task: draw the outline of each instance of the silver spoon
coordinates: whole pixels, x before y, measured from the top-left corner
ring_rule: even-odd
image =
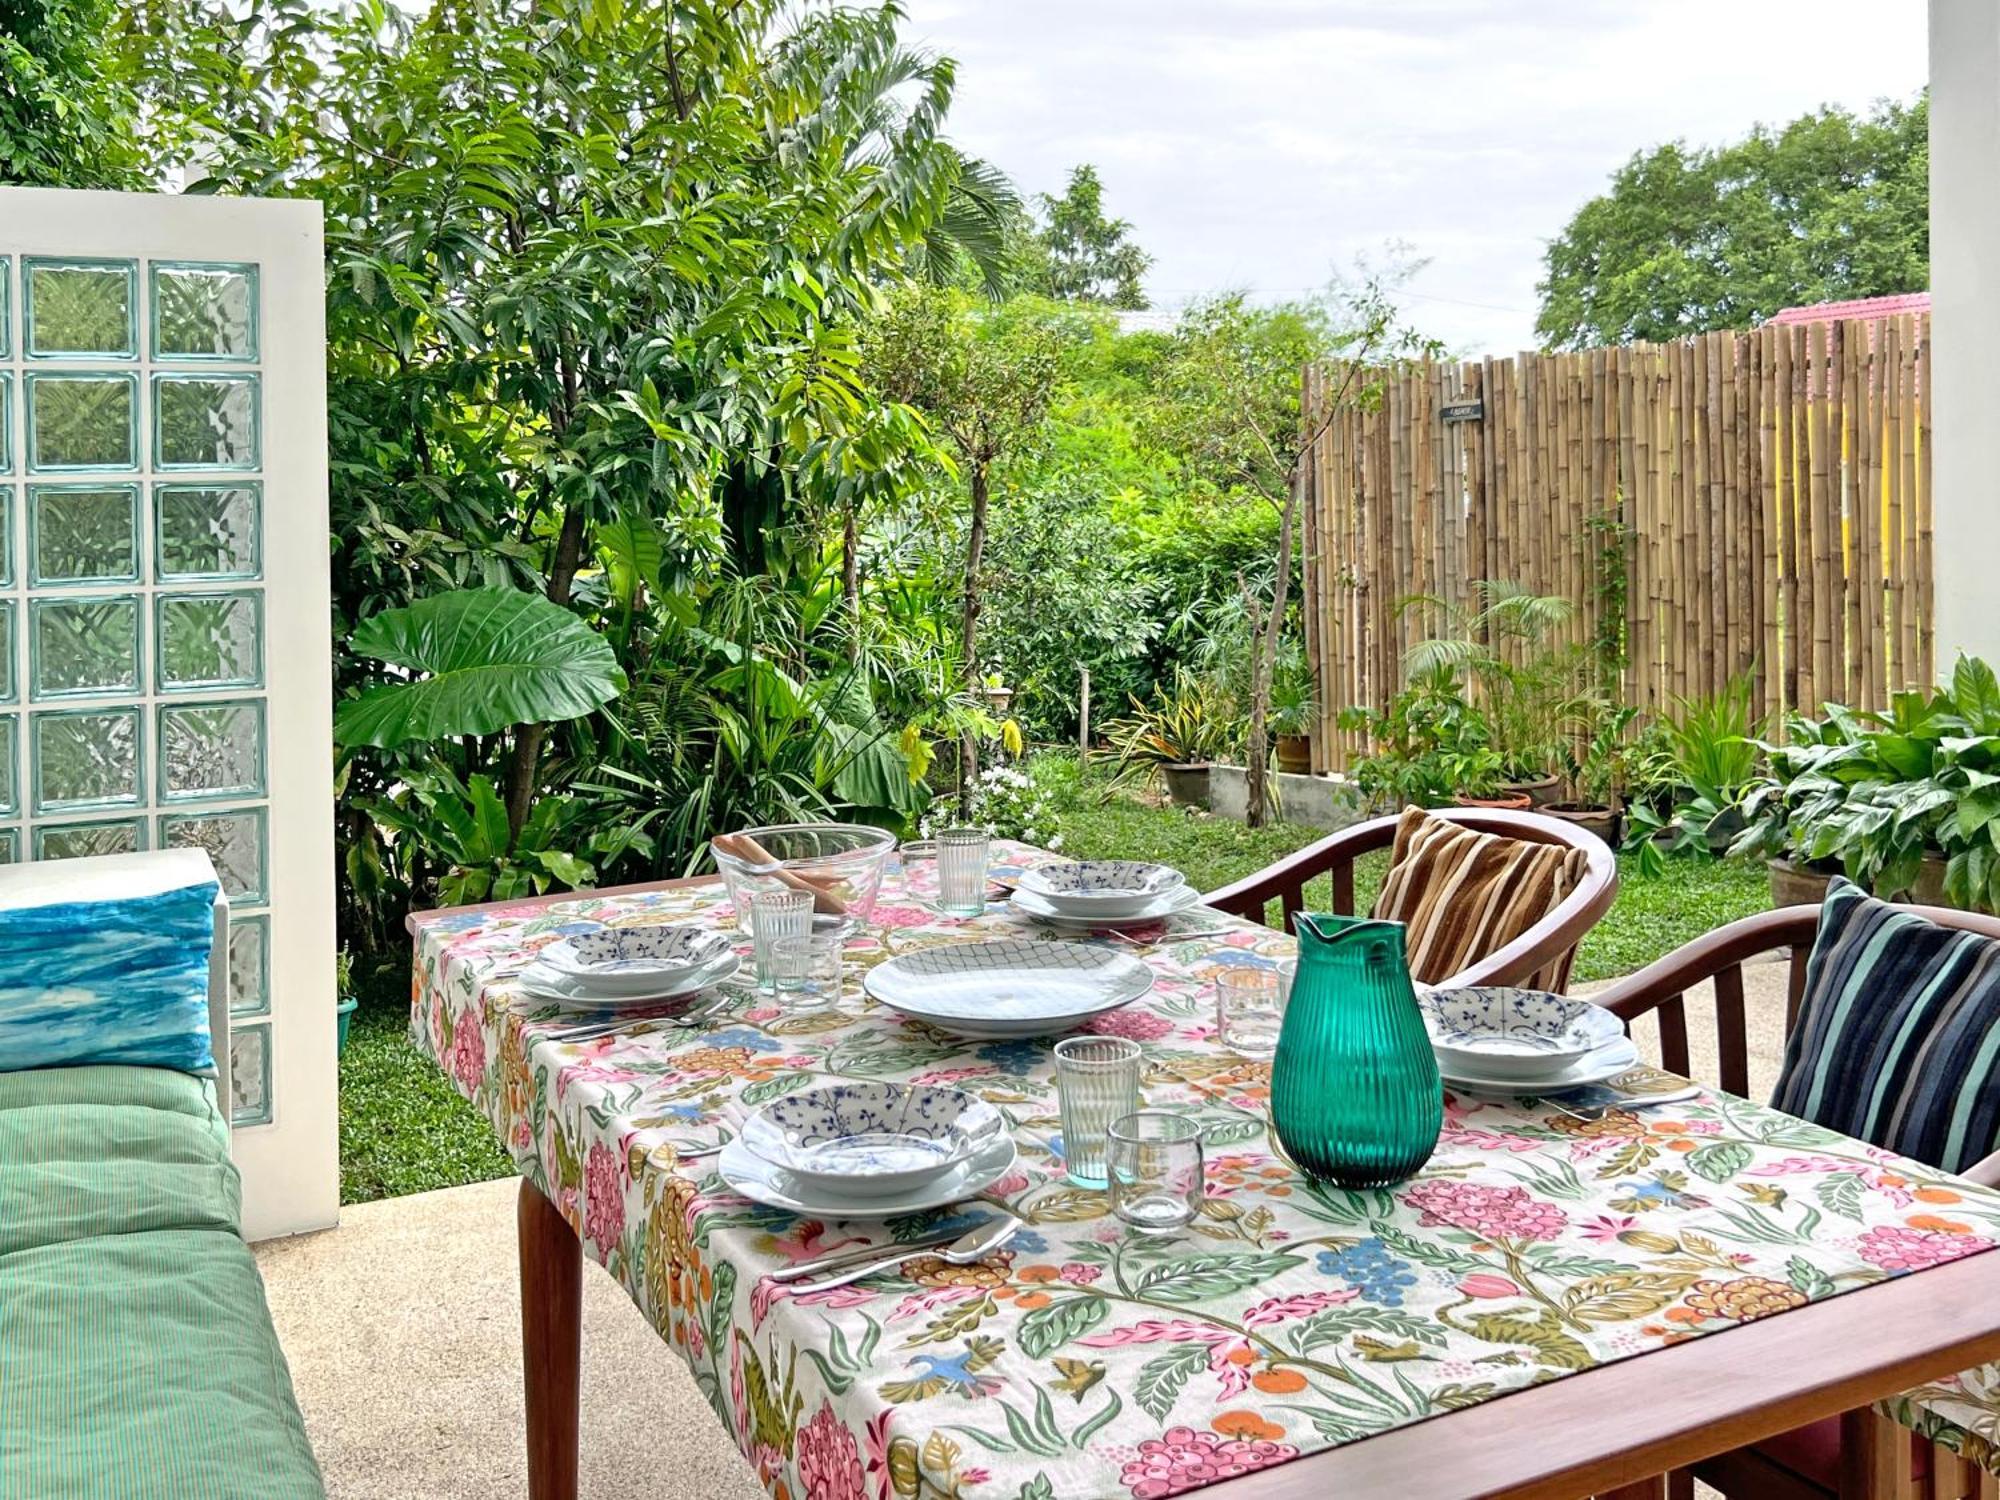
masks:
[[[944,1248],[913,1246],[899,1247],[891,1253],[841,1270],[834,1274],[799,1287],[802,1292],[832,1289],[896,1267],[917,1256],[932,1255],[949,1265],[969,1264],[1001,1247],[1020,1230],[1023,1221],[1011,1214],[1003,1214],[984,1223]]]

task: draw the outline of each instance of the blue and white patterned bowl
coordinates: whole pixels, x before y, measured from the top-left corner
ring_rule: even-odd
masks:
[[[554,972],[601,992],[657,991],[720,961],[731,949],[730,939],[719,931],[690,924],[603,928],[574,935],[547,946],[537,957]]]
[[[1560,1072],[1602,1045],[1624,1035],[1617,1017],[1589,1001],[1510,986],[1427,990],[1418,999],[1435,1053],[1448,1070],[1454,1065],[1490,1077],[1531,1078]]]
[[[992,1143],[1005,1127],[999,1109],[962,1090],[887,1082],[844,1082],[799,1091],[765,1106],[745,1122],[740,1139],[754,1155],[806,1181],[831,1186],[855,1197],[899,1193],[951,1170]]]
[[[1137,861],[1094,860],[1053,864],[1023,870],[1017,882],[1020,888],[1042,898],[1060,912],[1084,916],[1125,916],[1139,911],[1162,896],[1185,884],[1184,875],[1168,866]]]

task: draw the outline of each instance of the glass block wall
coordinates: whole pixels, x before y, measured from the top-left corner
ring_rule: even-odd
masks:
[[[45,859],[197,844],[208,850],[231,901],[232,1113],[240,1126],[272,1120],[269,831],[259,267],[254,263],[0,255],[0,860]]]

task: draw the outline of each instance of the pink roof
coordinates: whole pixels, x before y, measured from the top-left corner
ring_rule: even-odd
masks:
[[[1830,302],[1784,309],[1768,321],[1782,325],[1805,324],[1851,318],[1876,318],[1930,312],[1931,295],[1926,291]]]

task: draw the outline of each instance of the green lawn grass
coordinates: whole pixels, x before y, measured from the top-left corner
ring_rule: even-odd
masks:
[[[512,1170],[486,1122],[457,1095],[443,1073],[408,1041],[407,968],[390,962],[368,976],[340,1068],[342,1192],[344,1202],[358,1202],[503,1177]],[[1281,824],[1254,831],[1226,819],[1193,814],[1093,782],[1079,787],[1072,776],[1054,780],[1064,821],[1065,851],[1078,857],[1141,857],[1175,865],[1200,889],[1211,889],[1253,872],[1323,835],[1321,830]],[[1630,859],[1620,858],[1621,886],[1613,909],[1581,945],[1573,977],[1580,981],[1608,978],[1636,969],[1716,926],[1769,906],[1763,867],[1735,861],[1700,865],[1675,860],[1664,877],[1647,878]],[[1357,867],[1356,900],[1364,907],[1373,899],[1383,857],[1377,854]],[[1325,881],[1308,891],[1309,904],[1329,899]]]

